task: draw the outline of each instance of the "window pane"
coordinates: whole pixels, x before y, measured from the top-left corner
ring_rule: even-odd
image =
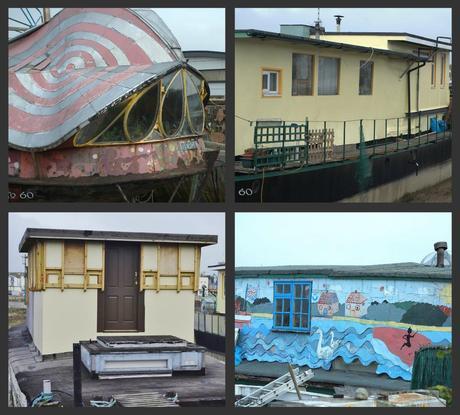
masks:
[[[372,95],[372,86],[373,66],[373,62],[360,61],[360,66],[359,89],[359,95]]]
[[[95,142],[98,143],[107,143],[126,142],[127,140],[124,133],[123,122],[123,116],[120,116],[115,122],[114,124],[101,134]]]
[[[281,312],[282,310],[282,299],[276,299],[275,302],[275,311],[277,312]]]
[[[305,54],[293,54],[292,67],[292,96],[305,95],[312,95],[313,67],[313,56]]]
[[[301,311],[302,300],[298,299],[294,300],[294,312],[296,313],[300,313]]]
[[[308,316],[307,314],[302,314],[301,323],[301,327],[303,328],[307,328],[309,327]]]
[[[102,133],[106,129],[111,129],[107,127],[109,127],[116,117],[120,117],[120,115],[126,107],[128,100],[127,100],[120,103],[109,109],[102,114],[90,121],[88,125],[82,128],[77,134],[74,142],[78,145],[82,145],[87,143]],[[120,131],[120,134],[114,134],[113,133],[114,137],[112,141],[124,141],[126,140],[122,131]]]
[[[295,296],[296,298],[300,298],[302,295],[302,285],[300,284],[295,284]]]
[[[304,285],[303,290],[303,298],[309,298],[310,294],[310,286],[308,285]]]
[[[284,299],[283,312],[290,312],[290,300],[288,299]]]
[[[339,64],[339,58],[319,57],[318,76],[318,95],[337,95],[338,93]]]
[[[289,294],[291,291],[291,285],[289,284],[284,284],[284,293],[285,293]]]
[[[276,284],[275,282],[275,291],[278,295],[279,294],[283,293],[283,284]]]
[[[290,320],[289,317],[290,317],[289,314],[283,314],[283,327],[288,327],[290,326],[289,321]]]
[[[129,134],[129,139],[132,141],[139,141],[145,139],[159,139],[161,136],[157,131],[153,132],[153,128],[156,122],[157,114],[159,108],[160,90],[160,84],[158,83],[153,86],[141,96],[127,114],[127,130]]]
[[[263,90],[267,90],[268,88],[268,74],[263,74],[262,77],[262,88]]]
[[[300,315],[301,314],[294,314],[293,319],[294,320],[293,323],[293,327],[300,327],[301,322]]]
[[[278,91],[277,82],[278,74],[274,72],[271,72],[270,75],[270,91],[272,92],[276,92]]]
[[[275,314],[275,326],[282,326],[282,314]]]
[[[197,134],[201,134],[203,132],[204,122],[204,113],[203,104],[200,97],[199,92],[195,85],[199,80],[194,76],[187,72],[186,79],[187,100],[188,104],[189,116],[192,130]],[[196,78],[194,83],[192,80],[192,77]]]
[[[183,83],[180,71],[169,86],[162,104],[162,121],[164,130],[167,136],[172,136],[177,132],[181,124],[183,116]]]

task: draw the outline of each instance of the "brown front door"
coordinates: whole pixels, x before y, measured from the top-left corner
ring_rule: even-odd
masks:
[[[138,281],[139,283],[139,270],[140,248],[139,244],[122,242],[106,242],[105,247],[105,287],[104,291],[100,291],[98,301],[98,331],[144,331],[144,303],[143,293],[139,292]]]

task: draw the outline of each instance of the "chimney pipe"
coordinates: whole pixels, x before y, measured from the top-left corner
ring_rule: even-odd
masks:
[[[436,267],[444,267],[444,254],[446,249],[447,251],[447,243],[445,242],[438,242],[434,244],[434,248],[437,254]]]
[[[341,22],[344,17],[343,15],[334,15],[334,16],[336,19],[336,30],[339,34],[341,30]]]

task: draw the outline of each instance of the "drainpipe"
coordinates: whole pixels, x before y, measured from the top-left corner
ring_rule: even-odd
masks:
[[[427,64],[425,60],[423,63],[414,68],[410,69],[407,72],[408,86],[408,141],[411,137],[411,86],[410,75],[412,71],[418,70]]]

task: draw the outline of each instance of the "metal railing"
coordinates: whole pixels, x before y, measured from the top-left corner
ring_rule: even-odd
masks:
[[[356,159],[363,156],[371,157],[400,151],[449,138],[451,127],[445,120],[446,112],[442,111],[435,114],[415,114],[409,117],[403,117],[380,119],[366,119],[339,121],[306,121],[302,123],[282,121],[268,125],[263,122],[257,122],[254,128],[254,149],[242,156],[243,166],[256,169],[265,168],[279,168],[314,165]]]
[[[213,314],[196,311],[195,313],[194,328],[199,331],[207,333],[221,336],[225,336],[225,316],[221,314]]]

